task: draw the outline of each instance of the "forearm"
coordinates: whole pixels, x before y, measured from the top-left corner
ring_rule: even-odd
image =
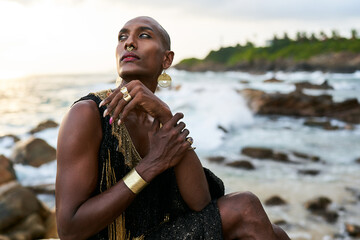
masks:
[[[181,194],[184,200],[191,209],[197,211],[201,210],[209,203],[211,199],[208,185],[204,171],[199,159],[196,154],[193,150],[189,150],[179,164],[175,166],[175,172],[178,185]]]
[[[65,205],[57,209],[58,217],[59,236],[63,239],[84,239],[89,237],[100,231],[108,225],[124,212],[134,199],[136,195],[131,192],[129,188],[125,185],[123,181],[122,180],[106,191],[87,200],[76,209],[71,208]]]

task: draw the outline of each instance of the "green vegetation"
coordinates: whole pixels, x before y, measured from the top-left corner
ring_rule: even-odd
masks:
[[[319,32],[318,37],[313,33],[309,35],[303,32],[298,32],[296,35],[296,39],[290,39],[286,33],[282,38],[279,38],[275,35],[272,40],[268,41],[268,46],[264,47],[256,47],[253,43],[248,42],[244,45],[237,44],[236,46],[224,47],[216,51],[212,51],[202,60],[194,58],[186,59],[182,60],[178,65],[187,66],[195,65],[204,62],[209,62],[221,64],[230,67],[242,62],[251,62],[255,60],[267,60],[271,61],[279,59],[292,59],[296,61],[301,60],[306,60],[315,55],[338,52],[351,52],[360,53],[360,38],[359,38],[356,30],[351,30],[351,38],[345,38],[340,36],[337,31],[333,30],[330,37],[323,32]]]

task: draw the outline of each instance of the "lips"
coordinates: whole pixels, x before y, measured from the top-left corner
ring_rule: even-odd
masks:
[[[121,61],[127,62],[136,61],[134,60],[139,60],[140,58],[135,54],[131,52],[127,52],[121,57]]]

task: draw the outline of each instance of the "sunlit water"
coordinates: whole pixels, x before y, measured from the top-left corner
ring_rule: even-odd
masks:
[[[330,131],[304,126],[305,118],[255,116],[247,106],[245,101],[235,90],[247,88],[255,88],[270,92],[288,93],[295,89],[294,83],[304,81],[320,84],[327,80],[334,90],[321,91],[307,90],[308,95],[331,94],[336,102],[351,98],[360,98],[360,71],[353,74],[333,74],[317,72],[275,73],[276,78],[286,81],[279,83],[266,83],[262,81],[273,77],[274,73],[259,75],[237,72],[215,73],[194,73],[172,70],[173,86],[181,86],[177,91],[175,88],[158,91],[157,95],[169,105],[174,113],[179,111],[185,114],[184,120],[195,141],[196,150],[202,161],[203,165],[209,168],[224,180],[227,192],[250,190],[257,194],[262,201],[276,194],[282,197],[289,203],[287,207],[265,207],[272,220],[285,220],[292,226],[287,229],[294,239],[332,239],[333,233],[344,233],[344,222],[360,223],[360,205],[345,187],[360,189],[359,165],[354,160],[360,157],[360,125],[355,125],[353,130],[342,130]],[[88,93],[104,89],[114,88],[115,74],[72,75],[38,76],[12,80],[0,80],[0,135],[14,134],[25,140],[30,136],[28,132],[40,122],[47,119],[52,119],[59,123],[73,102]],[[287,153],[293,158],[292,152],[296,151],[321,157],[322,163],[288,164],[250,159],[241,155],[241,149],[248,146],[265,147]],[[321,195],[327,196],[333,200],[332,206],[335,210],[341,207],[345,208],[336,224],[329,224],[320,219],[315,218],[304,209],[304,203],[308,200]],[[54,183],[56,171],[56,161],[37,168],[19,165],[15,165],[18,178],[23,185],[33,185],[47,183]],[[255,172],[237,169],[226,166],[227,162],[246,159],[252,162],[256,168]],[[49,129],[34,135],[45,140],[55,148],[58,129]],[[0,142],[0,153],[7,156],[11,155],[13,143],[10,138],[3,138]],[[318,176],[306,176],[297,174],[299,169],[312,169],[321,170]],[[220,164],[210,163],[205,159],[209,156],[226,156],[225,163]],[[52,207],[53,199],[48,196],[39,196]],[[332,124],[342,127],[346,124],[333,119]],[[226,133],[217,127],[221,126],[230,132]]]

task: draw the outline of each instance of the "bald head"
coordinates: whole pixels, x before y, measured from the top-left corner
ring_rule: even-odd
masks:
[[[132,22],[142,21],[147,23],[148,24],[153,27],[157,34],[159,34],[161,40],[163,45],[166,50],[170,50],[171,48],[171,44],[170,37],[166,30],[154,19],[150,17],[146,16],[141,16],[132,19],[128,21],[125,25]]]

